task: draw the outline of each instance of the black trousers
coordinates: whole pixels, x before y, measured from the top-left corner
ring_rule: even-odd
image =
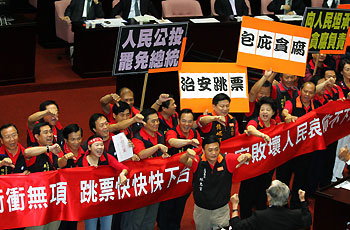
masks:
[[[294,158],[290,160],[276,169],[276,179],[277,179],[289,186],[293,172],[294,174],[293,184],[291,190],[290,209],[296,209],[301,208],[301,204],[299,199],[298,190],[301,189],[305,191],[307,186],[307,181],[310,164],[312,158],[312,154],[305,154]]]
[[[76,221],[61,221],[59,228],[59,230],[77,230],[77,226],[78,222]]]
[[[181,221],[184,211],[187,200],[190,194],[188,194],[183,196],[173,199],[161,202],[159,206],[158,215],[158,227],[162,230],[179,230],[180,228]]]
[[[267,208],[267,200],[266,189],[271,185],[272,177],[274,170],[270,171],[270,172],[251,178],[247,180],[241,181],[239,192],[240,208],[240,215],[241,219],[249,218],[252,214],[252,209],[254,208],[257,210],[262,210]]]

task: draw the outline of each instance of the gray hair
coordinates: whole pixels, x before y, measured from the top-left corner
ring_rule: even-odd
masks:
[[[281,207],[287,204],[288,202],[289,195],[290,191],[288,186],[280,181],[279,180],[276,180],[272,181],[271,185],[266,191],[267,196],[270,198],[270,206],[277,206]]]

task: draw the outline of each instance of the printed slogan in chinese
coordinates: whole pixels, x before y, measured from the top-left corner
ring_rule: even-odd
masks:
[[[312,32],[310,40],[309,51],[312,52],[319,52],[320,50],[335,51],[343,51],[345,45],[350,19],[350,10],[338,9],[307,8],[304,14],[304,18],[302,24],[304,26],[312,29]]]
[[[243,17],[237,59],[237,64],[250,67],[262,69],[273,69],[273,71],[296,75],[303,76],[305,72],[306,62],[308,53],[309,41],[311,33],[311,29],[277,22],[273,22],[249,17]]]
[[[169,68],[178,67],[182,60],[181,59],[182,44],[187,32],[187,23],[171,23],[173,24],[153,25],[142,25],[121,27],[119,31],[119,35],[116,50],[113,71],[113,75],[118,75],[136,73],[145,73],[152,69],[162,69],[165,71]],[[169,69],[173,71],[175,69]]]

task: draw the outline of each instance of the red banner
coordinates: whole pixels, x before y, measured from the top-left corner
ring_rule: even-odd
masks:
[[[155,158],[144,160],[140,162],[128,162],[124,163],[130,168],[128,184],[122,186],[118,186],[118,174],[110,166],[76,168],[60,170],[42,173],[34,173],[27,176],[15,174],[8,176],[1,176],[0,187],[0,229],[15,228],[42,225],[55,220],[73,220],[77,221],[139,208],[154,203],[184,195],[191,192],[191,184],[192,176],[189,170],[179,163],[180,153],[168,159]],[[266,172],[282,164],[292,158],[315,150],[324,149],[326,145],[339,139],[350,133],[350,117],[348,113],[350,109],[349,101],[341,102],[332,102],[310,113],[290,124],[283,124],[263,131],[271,137],[271,143],[266,143],[260,138],[243,135],[222,142],[221,147],[222,152],[238,153],[243,152],[250,152],[253,158],[249,165],[244,165],[236,171],[233,178],[235,182],[253,177]]]
[[[349,114],[350,106],[349,100],[344,101],[339,101],[331,102],[326,105],[311,112],[298,119],[294,122],[288,124],[284,123],[274,127],[265,129],[263,132],[270,136],[271,140],[269,143],[265,143],[263,139],[253,136],[249,137],[245,134],[237,137],[229,139],[221,143],[221,151],[231,153],[244,153],[248,152],[252,154],[252,161],[247,165],[242,165],[233,176],[233,181],[238,182],[242,180],[248,179],[269,171],[297,156],[319,150],[324,149],[328,145],[350,133],[350,118]]]
[[[189,193],[193,190],[191,186],[192,176],[189,170],[179,163],[179,154],[171,158],[165,159],[159,158],[143,160],[142,162],[126,162],[125,164],[131,169],[128,176],[129,180],[125,186],[118,185],[118,174],[111,166],[88,167],[65,169],[50,172],[34,173],[27,176],[15,174],[7,176],[1,176],[0,185],[0,223],[0,229],[25,227],[42,225],[57,220],[65,220],[76,221],[109,215],[142,207],[165,200],[175,198]]]

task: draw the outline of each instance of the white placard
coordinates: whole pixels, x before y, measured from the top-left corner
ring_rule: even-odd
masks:
[[[122,132],[118,134],[113,136],[112,138],[114,146],[116,151],[113,155],[117,155],[117,158],[119,162],[125,161],[133,156],[133,147],[129,145],[129,142],[124,132]]]

